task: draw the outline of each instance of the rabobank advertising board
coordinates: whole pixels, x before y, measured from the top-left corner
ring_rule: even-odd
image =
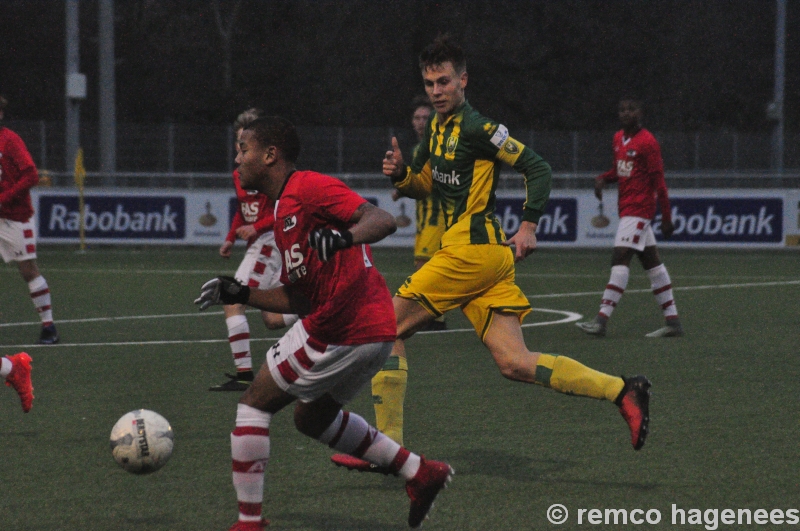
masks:
[[[84,200],[84,232],[87,243],[122,244],[157,244],[220,245],[227,234],[238,205],[232,193],[224,191],[192,191],[180,190],[155,192],[120,190],[86,193]],[[654,219],[654,227],[660,246],[689,247],[790,247],[800,249],[800,190],[672,190],[670,196],[675,233],[669,240],[664,240],[660,231],[660,214]],[[616,192],[607,189],[601,203],[587,190],[554,190],[538,226],[537,236],[540,246],[612,247],[618,222]],[[37,188],[32,191],[40,243],[77,243],[80,237],[80,220],[77,191],[73,189]],[[358,190],[366,199],[394,215],[398,226],[397,232],[375,246],[414,247],[416,202],[406,197],[394,202],[388,189]],[[506,235],[510,237],[518,231],[524,198],[522,191],[500,191],[497,196],[496,215]]]

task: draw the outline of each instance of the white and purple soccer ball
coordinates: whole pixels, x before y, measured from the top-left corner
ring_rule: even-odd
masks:
[[[117,422],[111,431],[110,440],[112,455],[117,464],[127,471],[134,474],[146,474],[154,472],[163,467],[172,455],[174,443],[174,436],[172,428],[167,420],[159,414],[146,408],[125,413]]]

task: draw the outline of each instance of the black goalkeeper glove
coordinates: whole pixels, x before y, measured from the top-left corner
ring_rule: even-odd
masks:
[[[348,248],[353,245],[353,238],[351,233],[347,230],[339,231],[327,228],[316,229],[309,234],[309,244],[311,248],[316,250],[321,261],[328,262],[335,252],[339,250]]]
[[[213,305],[217,305],[222,304],[226,305],[241,304],[246,304],[250,295],[250,288],[242,284],[233,277],[224,276],[220,276],[205,283],[201,288],[201,292],[200,297],[193,302],[200,305],[199,311],[202,311]]]

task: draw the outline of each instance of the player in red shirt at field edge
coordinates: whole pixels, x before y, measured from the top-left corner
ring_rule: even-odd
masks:
[[[270,425],[272,416],[295,401],[294,418],[298,431],[336,450],[370,462],[391,474],[404,478],[411,504],[408,522],[413,529],[421,525],[441,488],[445,487],[453,472],[447,463],[426,460],[386,436],[356,414],[342,409],[379,371],[392,350],[396,329],[392,300],[383,277],[374,266],[369,244],[380,240],[397,230],[393,215],[367,202],[338,179],[312,171],[299,171],[294,167],[301,147],[295,127],[282,117],[263,117],[246,126],[239,137],[240,152],[237,158],[242,188],[261,192],[275,202],[275,240],[284,262],[281,277],[282,287],[269,290],[251,288],[230,277],[217,277],[201,287],[201,296],[195,301],[203,310],[213,304],[246,304],[268,311],[303,315],[267,353],[267,359],[238,404],[236,426],[231,435],[233,481],[238,500],[239,518],[230,531],[261,530],[269,524],[262,516],[265,469],[270,455]]]
[[[0,253],[5,263],[16,262],[19,270],[28,287],[33,304],[40,317],[42,327],[39,340],[40,344],[55,344],[60,340],[54,324],[50,290],[47,282],[38,269],[36,258],[36,229],[33,217],[34,213],[29,189],[38,184],[39,179],[37,170],[32,158],[24,143],[18,135],[1,124],[8,101],[0,95]]]
[[[619,101],[619,118],[623,128],[615,134],[613,142],[614,158],[614,167],[596,178],[595,185],[595,196],[601,200],[605,183],[618,182],[618,205],[620,221],[615,239],[610,279],[603,294],[599,312],[594,320],[576,323],[587,334],[605,337],[607,322],[620,300],[628,282],[630,271],[630,263],[634,255],[638,257],[650,280],[652,291],[663,313],[666,322],[665,326],[645,336],[653,338],[682,336],[683,332],[674,300],[670,276],[660,259],[652,226],[658,202],[662,215],[661,232],[668,239],[674,231],[664,173],[660,147],[653,135],[642,126],[643,108],[640,100],[626,97]]]

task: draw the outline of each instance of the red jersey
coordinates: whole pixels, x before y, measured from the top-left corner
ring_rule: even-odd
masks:
[[[33,160],[22,139],[14,132],[4,127],[0,127],[0,218],[21,222],[28,221],[33,215],[33,211],[30,194],[30,189],[38,183],[39,177]]]
[[[258,233],[246,243],[248,247],[260,236],[266,232],[273,230],[274,220],[274,203],[265,195],[255,191],[249,191],[242,188],[238,170],[233,171],[233,180],[239,207],[231,223],[230,231],[226,237],[226,241],[235,242],[237,238],[236,231],[239,227],[246,225],[253,225]]]
[[[671,215],[667,189],[664,177],[663,163],[659,143],[647,129],[640,129],[633,137],[625,139],[622,129],[616,133],[613,140],[614,159],[615,167],[596,178],[610,182],[618,182],[618,201],[619,217],[632,216],[650,219],[655,218],[657,200],[664,220],[671,220]]]
[[[323,343],[339,345],[353,345],[396,340],[396,325],[391,295],[382,276],[373,265],[371,251],[368,245],[358,245],[335,252],[328,262],[322,262],[308,241],[309,233],[315,229],[326,227],[338,230],[346,229],[353,214],[366,200],[351,190],[341,181],[332,177],[311,171],[295,171],[286,181],[275,208],[275,241],[284,261],[280,280],[292,290],[297,290],[311,302],[311,310],[303,320],[303,325],[310,336]]]

